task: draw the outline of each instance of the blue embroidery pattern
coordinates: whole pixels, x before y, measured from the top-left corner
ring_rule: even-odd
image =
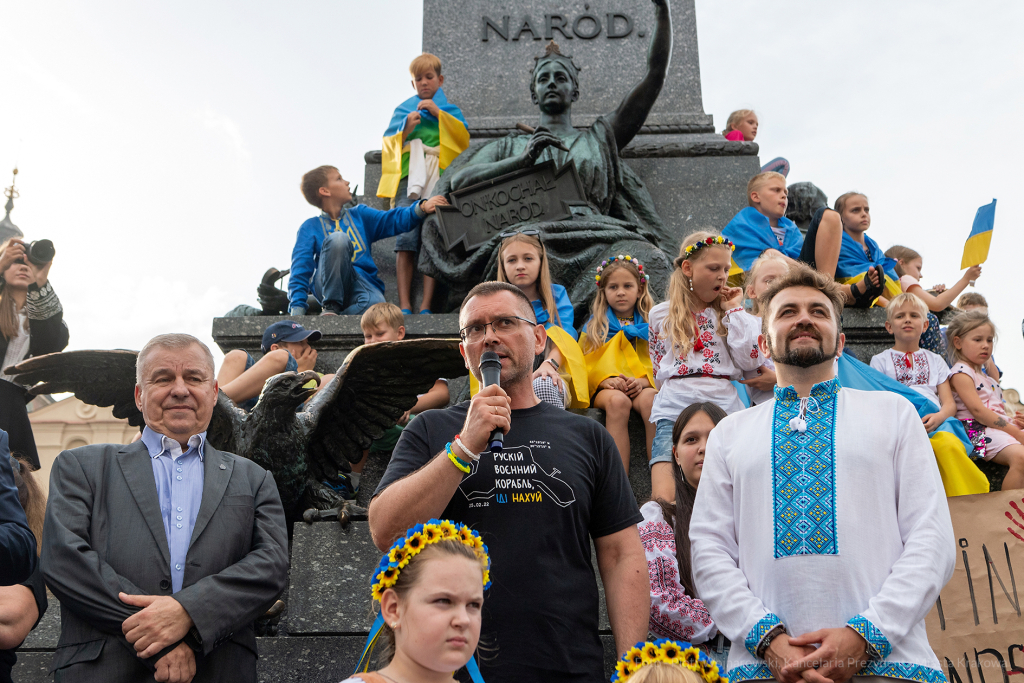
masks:
[[[911,663],[888,662],[869,662],[857,675],[862,676],[877,676],[915,681],[922,683],[948,683],[945,675],[939,670]]]
[[[730,682],[749,680],[769,680],[774,678],[767,665],[763,663],[756,664],[748,664],[739,666],[732,669],[728,670],[727,677]]]
[[[757,657],[757,648],[766,634],[778,625],[782,623],[780,618],[773,613],[768,613],[751,628],[746,637],[744,643],[746,649],[750,652],[752,656]]]
[[[860,676],[875,676],[914,681],[921,683],[948,683],[946,677],[941,671],[920,665],[905,663],[871,662],[855,675]],[[768,680],[774,679],[767,665],[762,663],[742,665],[728,670],[727,677],[729,681],[734,683],[746,680]]]
[[[859,614],[847,622],[847,625],[857,631],[877,653],[880,659],[885,659],[890,654],[892,647],[885,635],[868,619]]]
[[[800,399],[792,387],[782,389],[776,386],[773,427],[772,476],[775,543],[774,558],[802,555],[838,555],[836,512],[834,455],[836,405],[840,385],[837,377],[814,385],[807,399]],[[794,417],[806,421],[806,432],[795,431],[789,427]],[[806,408],[801,416],[802,402]]]

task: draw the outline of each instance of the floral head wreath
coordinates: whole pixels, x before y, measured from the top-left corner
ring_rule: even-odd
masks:
[[[662,639],[652,642],[641,642],[632,648],[617,662],[614,674],[611,679],[611,683],[621,683],[644,666],[657,663],[675,664],[689,669],[701,676],[706,683],[728,683],[728,679],[719,675],[718,663],[689,642],[680,642],[667,639]]]
[[[484,567],[483,576],[483,586],[485,590],[490,587],[490,560],[487,547],[483,542],[479,534],[464,524],[443,520],[433,519],[424,524],[418,524],[408,530],[404,538],[398,539],[384,555],[374,575],[372,586],[372,599],[379,602],[383,592],[396,584],[400,573],[416,555],[429,545],[446,540],[456,540],[471,548]]]
[[[707,238],[691,245],[686,248],[681,258],[677,260],[676,266],[681,265],[681,261],[687,259],[696,253],[702,248],[714,246],[725,246],[734,252],[735,248],[735,244],[723,236],[716,236]]]
[[[629,255],[620,255],[613,258],[604,260],[597,268],[596,271],[595,281],[600,285],[603,270],[611,264],[619,260],[631,263],[635,265],[644,284],[649,283],[650,276],[644,271],[642,263],[637,259]]]

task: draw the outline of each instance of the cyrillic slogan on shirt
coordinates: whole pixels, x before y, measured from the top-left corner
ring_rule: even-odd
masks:
[[[531,442],[532,446],[520,446],[508,448],[497,453],[482,453],[479,461],[473,463],[469,474],[464,477],[459,490],[469,503],[469,507],[488,507],[493,504],[536,503],[552,503],[564,508],[576,501],[575,491],[559,476],[561,471],[555,466],[555,458],[547,442]]]

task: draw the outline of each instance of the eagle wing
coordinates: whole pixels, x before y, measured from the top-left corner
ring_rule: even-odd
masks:
[[[120,419],[127,419],[132,426],[141,427],[144,423],[143,415],[136,406],[134,397],[137,352],[128,350],[81,350],[48,354],[30,358],[4,371],[27,388],[31,395],[69,392],[85,403],[102,407],[113,406],[113,415]],[[214,447],[231,452],[238,440],[239,426],[244,414],[220,391],[207,436]]]
[[[4,371],[13,376],[17,383],[27,387],[30,395],[70,392],[85,403],[102,407],[113,406],[114,417],[128,420],[132,426],[142,426],[143,416],[136,406],[134,400],[136,352],[125,350],[82,350],[53,353],[30,358]]]
[[[416,404],[419,395],[428,391],[439,378],[452,379],[467,373],[457,339],[418,339],[361,346],[350,353],[331,381],[311,399],[301,419],[307,420],[313,432],[308,447],[308,466],[316,479],[334,478],[339,470],[349,471],[350,463],[358,462],[367,448]]]

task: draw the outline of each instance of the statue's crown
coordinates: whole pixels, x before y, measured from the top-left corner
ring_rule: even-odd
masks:
[[[570,55],[566,55],[562,53],[558,44],[552,39],[545,47],[543,54],[535,57],[535,64],[533,68],[533,73],[544,63],[548,61],[557,61],[565,65],[570,68],[574,75],[578,75],[582,68],[576,64]]]

